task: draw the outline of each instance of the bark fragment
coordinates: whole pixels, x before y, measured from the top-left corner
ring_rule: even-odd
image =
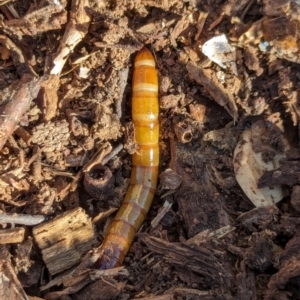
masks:
[[[33,228],[33,235],[42,253],[44,261],[50,273],[53,275],[65,270],[80,262],[82,254],[91,249],[94,244],[96,244],[96,239],[94,233],[94,229],[90,219],[85,213],[82,208],[76,208],[61,215],[50,221]]]

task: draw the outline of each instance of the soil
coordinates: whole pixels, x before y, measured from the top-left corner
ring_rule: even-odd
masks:
[[[0,103],[1,107],[0,142],[0,188],[1,230],[0,273],[10,282],[0,290],[3,299],[106,299],[265,299],[300,299],[300,238],[298,234],[300,225],[299,110],[300,64],[298,7],[297,2],[236,0],[220,1],[205,0],[85,1],[10,1],[0,0]],[[160,116],[160,179],[151,208],[126,257],[122,267],[101,272],[93,269],[93,260],[128,186],[131,168],[131,155],[137,150],[131,118],[131,94],[133,63],[136,52],[146,46],[154,55],[159,76]],[[263,171],[255,188],[280,187],[283,199],[277,203],[254,205],[238,183],[234,151],[243,132],[251,129],[254,152],[261,152],[264,161],[273,160],[275,153],[281,155],[280,167]],[[223,68],[206,57],[200,49],[206,41],[224,33],[235,50],[236,75],[232,62]],[[60,245],[51,250],[40,230],[51,232],[64,217],[67,235],[75,234],[66,241],[63,228],[59,227]],[[79,222],[81,233],[89,239],[77,238]],[[77,225],[71,222],[79,209]],[[268,42],[265,51],[261,42]],[[99,164],[98,174],[92,173]],[[94,184],[91,178],[101,178]]]

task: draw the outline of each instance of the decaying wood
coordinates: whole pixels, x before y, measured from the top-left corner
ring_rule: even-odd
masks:
[[[14,270],[10,262],[6,260],[1,259],[0,262],[0,298],[2,299],[17,300],[28,300],[28,298],[17,276],[16,275]]]
[[[32,260],[31,259],[31,255],[33,248],[33,242],[32,237],[29,236],[28,238],[21,243],[20,243],[15,246],[15,250],[16,254],[14,258],[14,265],[16,272],[24,274],[27,272],[29,273],[27,279],[30,275],[31,277],[31,272],[34,267],[35,269],[37,264]],[[28,269],[32,268],[31,269],[31,270]]]
[[[82,259],[80,265],[67,271],[60,274],[46,285],[41,288],[42,291],[50,288],[56,285],[63,285],[64,289],[60,291],[49,292],[45,295],[47,299],[60,299],[64,295],[73,294],[83,289],[81,293],[85,294],[84,290],[85,291],[90,290],[95,286],[101,285],[101,281],[107,282],[112,287],[117,295],[119,291],[123,285],[119,285],[114,281],[113,277],[118,276],[128,277],[129,273],[124,267],[119,267],[112,269],[106,270],[102,270],[88,269],[93,265],[99,254],[96,255],[92,252],[88,252]],[[112,283],[108,282],[112,279]],[[101,297],[101,299],[107,299],[105,298]],[[84,289],[82,288],[87,287]]]
[[[76,267],[59,274],[46,285],[41,287],[41,291],[44,291],[52,287],[62,285],[67,288],[72,287],[73,290],[80,290],[84,285],[82,285],[82,281],[85,280],[85,285],[97,280],[103,277],[111,277],[120,276],[128,277],[129,273],[124,267],[118,267],[113,269],[103,270],[87,269],[92,266],[95,260],[95,258],[89,252],[82,260],[79,266]],[[64,294],[68,294],[67,289],[61,292]]]
[[[274,297],[278,292],[278,290],[284,289],[286,284],[293,279],[299,278],[300,274],[300,259],[299,261],[300,256],[299,252],[300,242],[300,236],[298,235],[290,240],[287,244],[284,250],[280,256],[279,263],[279,269],[277,273],[272,276],[268,284],[268,288],[265,295],[264,299],[269,300],[274,299]]]
[[[220,259],[221,253],[207,248],[195,246],[196,245],[191,246],[187,244],[174,243],[170,243],[161,239],[153,237],[143,233],[139,235],[140,239],[144,242],[151,251],[158,254],[163,255],[164,259],[171,265],[184,268],[204,277],[205,281],[212,283],[217,286],[230,286],[230,280],[232,280],[232,272],[227,265],[223,265],[224,261]]]
[[[276,206],[274,205],[275,206],[263,207],[258,207],[246,212],[242,214],[237,217],[237,221],[241,223],[245,228],[251,232],[254,230],[255,232],[255,226],[259,226],[259,228],[263,229],[268,227],[272,222],[274,222],[278,221],[280,212]]]
[[[4,229],[0,230],[0,244],[21,243],[22,242],[23,242],[25,235],[25,229],[21,227],[18,228]]]
[[[96,240],[94,232],[94,228],[89,217],[86,214],[82,208],[76,208],[61,215],[50,221],[33,228],[33,235],[42,253],[43,259],[50,273],[53,275],[65,270],[80,262],[83,254],[92,248],[92,246],[96,244]]]
[[[203,69],[199,67],[193,62],[189,62],[186,67],[189,74],[193,79],[204,87],[213,99],[217,103],[225,108],[232,117],[236,122],[238,118],[238,110],[235,101],[234,96],[226,91],[222,84],[218,81],[214,73],[210,70]]]
[[[205,230],[197,234],[191,238],[187,240],[187,244],[194,245],[192,244],[196,245],[200,246],[200,245],[208,242],[211,238],[215,238],[216,239],[221,238],[225,236],[236,229],[236,228],[229,225],[228,225],[214,231],[210,230]]]
[[[6,101],[0,120],[11,119],[12,127],[21,126],[9,137],[1,135],[0,140],[8,138],[0,154],[0,200],[4,213],[0,215],[4,236],[2,240],[11,243],[18,241],[17,233],[24,228],[13,228],[13,239],[8,239],[6,224],[22,224],[29,236],[21,243],[0,246],[0,299],[27,299],[22,287],[47,299],[127,299],[138,298],[148,300],[187,299],[216,300],[297,299],[300,273],[299,256],[300,197],[299,172],[299,48],[297,37],[299,32],[299,5],[296,0],[249,0],[205,1],[151,0],[140,1],[40,0],[16,1],[0,0],[0,100]],[[98,256],[91,248],[96,241],[92,224],[97,225],[99,233],[105,233],[104,221],[113,213],[116,195],[122,200],[131,168],[129,155],[138,151],[134,139],[134,127],[124,132],[125,122],[129,121],[129,103],[133,56],[143,45],[154,52],[160,76],[160,122],[161,176],[154,203],[141,230],[161,239],[143,235],[132,245],[123,267],[105,271],[91,269]],[[276,206],[253,208],[237,184],[232,168],[232,153],[240,133],[257,116],[266,118],[276,110],[285,120],[285,132],[293,143],[298,156],[286,159],[279,170],[263,174],[260,186],[285,185],[286,197]],[[236,54],[237,76],[213,63],[206,64],[200,49],[204,42],[221,33],[225,33],[230,44],[237,42]],[[105,169],[116,178],[112,193],[104,193],[105,202],[97,201],[89,195],[83,184],[83,173],[91,171],[95,165],[108,163]],[[11,104],[6,99],[17,97],[27,109],[34,95],[36,99],[31,111],[18,114],[18,104]],[[53,216],[82,205],[93,221],[80,210],[71,211],[51,221],[41,214]],[[293,63],[277,57],[274,50],[298,57]],[[44,72],[53,75],[28,82]],[[107,151],[98,148],[107,142],[113,146]],[[41,258],[38,246],[50,272],[51,279]],[[32,241],[31,230],[32,225],[38,248]],[[119,153],[123,146],[117,143],[124,143],[127,152]],[[12,114],[8,115],[6,109],[11,106]],[[67,71],[61,75],[65,63]],[[6,129],[0,124],[0,133]],[[271,42],[271,48],[264,41]]]
[[[186,152],[187,147],[185,147],[180,143],[170,139],[170,145],[171,157],[170,168],[182,177],[181,189],[175,193],[180,212],[183,218],[184,226],[186,228],[188,237],[191,237],[200,232],[207,229],[211,230],[215,230],[230,224],[231,220],[221,205],[223,196],[216,192],[216,188],[210,180],[209,174],[205,165],[206,163],[204,160],[205,152],[192,149]],[[191,170],[187,172],[187,167]]]

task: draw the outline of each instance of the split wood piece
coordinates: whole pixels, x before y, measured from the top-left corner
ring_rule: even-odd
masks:
[[[63,284],[64,289],[59,291],[50,292],[45,295],[48,300],[61,299],[62,296],[76,293],[81,290],[86,286],[88,290],[92,286],[88,284],[95,283],[102,280],[108,282],[107,280],[113,280],[112,277],[119,276],[128,277],[129,275],[128,271],[122,267],[118,267],[113,269],[105,270],[100,270],[88,269],[85,262],[90,260],[90,253],[88,253],[83,259],[82,263],[74,269],[66,274],[60,274],[45,286],[41,288],[42,291],[51,287],[51,286]],[[122,289],[124,284],[118,284],[118,289]],[[103,277],[108,277],[107,279],[103,280],[102,276]],[[108,299],[115,299],[113,297]]]
[[[19,300],[28,300],[28,297],[23,289],[23,288],[19,280],[16,275],[14,270],[10,262],[6,260],[1,259],[0,262],[0,299]]]
[[[25,235],[25,229],[21,227],[20,228],[16,228],[6,229],[0,230],[0,244],[20,243],[23,242]]]
[[[186,241],[187,244],[194,245],[192,244],[199,246],[206,243],[213,238],[216,239],[220,239],[227,235],[231,232],[235,230],[236,228],[229,225],[223,227],[213,231],[211,230],[206,230],[202,231]]]
[[[0,150],[2,149],[8,138],[14,131],[29,107],[32,100],[37,97],[39,91],[42,83],[47,77],[44,76],[36,80],[33,80],[30,82],[22,85],[17,92],[13,95],[11,100],[9,102],[5,103],[0,106]]]
[[[89,250],[97,243],[92,222],[91,220],[82,208],[77,208],[63,214],[48,222],[37,226],[33,228],[33,235],[42,253],[43,259],[51,275],[53,275],[65,270],[80,262],[83,254]]]
[[[168,263],[176,267],[181,267],[200,275],[204,277],[206,282],[211,286],[212,282],[216,285],[229,288],[231,285],[230,281],[232,280],[233,274],[230,270],[229,266],[225,262],[222,264],[222,257],[224,253],[210,249],[193,245],[191,246],[187,244],[174,243],[170,243],[164,240],[142,233],[138,235],[143,243],[144,242],[150,250],[164,256],[164,260]]]
[[[58,75],[60,74],[69,55],[73,50],[78,43],[81,42],[87,33],[91,19],[87,12],[87,10],[90,6],[89,0],[73,0],[72,2],[69,22],[67,24],[66,29],[59,48],[57,52],[53,58],[53,62],[54,66],[50,72],[50,74]]]
[[[91,159],[82,169],[83,172],[89,172],[95,165],[103,163],[102,162],[103,158],[109,154],[111,152],[112,148],[111,144],[109,142],[105,142],[100,148],[94,155]]]
[[[128,271],[123,267],[119,267],[111,269],[103,270],[89,269],[89,267],[93,265],[95,261],[99,256],[97,253],[97,255],[92,251],[86,254],[79,265],[59,274],[53,279],[47,283],[47,285],[41,287],[40,290],[43,291],[55,286],[63,285],[66,289],[59,292],[60,296],[68,294],[73,293],[79,290],[84,286],[103,277],[112,277],[119,276],[128,277],[129,275]],[[71,288],[73,292],[70,292],[70,288]],[[85,284],[82,284],[84,280]]]
[[[226,90],[216,77],[216,75],[210,70],[203,69],[194,63],[190,62],[187,65],[187,70],[189,74],[195,81],[203,86],[208,92],[215,102],[224,107],[233,118],[235,123],[238,118],[238,110],[235,101],[234,96],[226,91]]]

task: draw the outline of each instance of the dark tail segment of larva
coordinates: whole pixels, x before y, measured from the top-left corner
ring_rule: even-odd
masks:
[[[101,255],[95,264],[95,268],[108,269],[121,265],[128,251],[137,231],[141,226],[150,207],[152,202],[157,183],[159,159],[159,147],[158,143],[159,135],[159,129],[158,114],[159,110],[158,97],[158,81],[157,72],[155,66],[155,61],[150,51],[144,48],[137,55],[135,59],[132,89],[133,93],[132,100],[132,118],[135,128],[136,141],[138,146],[138,151],[132,157],[132,167],[130,185],[123,202],[100,248]]]

